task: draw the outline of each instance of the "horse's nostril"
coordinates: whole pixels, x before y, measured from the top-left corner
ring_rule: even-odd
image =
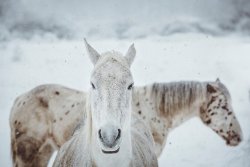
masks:
[[[121,129],[118,129],[118,134],[115,140],[118,140],[121,136]]]
[[[119,145],[119,140],[121,137],[121,129],[119,129],[112,127],[104,127],[106,128],[102,128],[98,130],[98,136],[100,141],[104,146],[108,148],[112,148],[116,146],[118,143]]]
[[[102,129],[99,129],[98,134],[100,139],[102,139],[101,130]]]

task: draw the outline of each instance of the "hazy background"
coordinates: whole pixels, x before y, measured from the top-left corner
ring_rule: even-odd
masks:
[[[193,32],[206,33],[212,35],[224,35],[237,32],[242,35],[250,35],[250,0],[156,0],[107,0],[103,1],[91,0],[0,0],[0,40],[7,40],[13,37],[24,38],[30,38],[36,36],[55,36],[59,38],[80,39],[84,37],[107,38],[142,38],[154,35],[165,36],[177,33]]]
[[[155,82],[167,82],[185,80],[213,81],[218,77],[228,88],[232,96],[235,113],[242,127],[244,138],[243,142],[237,147],[228,147],[223,140],[203,124],[199,119],[195,118],[185,123],[169,134],[166,146],[159,160],[159,167],[250,167],[250,0],[125,0],[104,0],[100,1],[92,0],[0,0],[0,145],[0,167],[11,167],[9,115],[11,108],[16,97],[41,84],[54,83],[85,91],[89,90],[89,81],[92,65],[86,53],[83,42],[84,36],[100,53],[112,49],[125,53],[130,43],[135,43],[137,55],[131,68],[136,85],[143,85]]]

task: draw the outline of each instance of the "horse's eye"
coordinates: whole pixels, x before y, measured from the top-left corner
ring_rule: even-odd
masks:
[[[133,84],[135,83],[133,83],[128,86],[128,90],[131,90],[133,88]]]
[[[92,89],[96,89],[94,84],[91,82]]]

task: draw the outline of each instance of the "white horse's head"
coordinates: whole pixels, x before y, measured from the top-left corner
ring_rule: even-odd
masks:
[[[133,83],[133,78],[130,69],[130,67],[134,59],[136,52],[134,46],[135,45],[131,45],[127,52],[125,56],[119,53],[114,51],[105,53],[101,55],[92,47],[85,41],[86,47],[91,60],[94,65],[94,69],[92,73],[90,82],[91,86],[90,95],[90,104],[91,108],[92,116],[93,133],[95,133],[98,139],[97,140],[101,149],[103,153],[117,153],[119,150],[121,142],[122,142],[123,134],[129,130],[131,115],[131,106]]]

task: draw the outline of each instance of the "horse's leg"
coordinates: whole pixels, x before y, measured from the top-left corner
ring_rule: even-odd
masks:
[[[53,149],[49,147],[44,147],[43,149],[44,144],[47,140],[49,135],[50,124],[49,113],[49,107],[48,102],[45,98],[41,97],[33,97],[31,93],[18,97],[14,104],[10,116],[11,138],[12,159],[13,159],[14,166],[46,166],[47,162],[41,161],[46,159],[44,154],[52,152]]]
[[[31,137],[26,137],[26,136],[16,140],[12,140],[12,152],[13,166],[18,167],[46,167],[48,164],[49,160],[51,156],[54,151],[52,144],[45,142],[47,143],[42,143],[42,141],[40,140],[35,139]]]
[[[160,134],[156,131],[153,130],[152,133],[154,139],[155,145],[155,152],[158,158],[159,157],[160,157],[161,154],[166,144],[168,133],[169,132],[163,133],[165,134]]]
[[[38,152],[38,153],[35,158],[35,161],[33,161],[33,165],[36,166],[45,167],[47,166],[50,159],[52,155],[55,150],[53,146],[49,143],[46,143],[42,145],[41,146]]]
[[[15,118],[16,119],[12,125],[11,128],[11,150],[12,154],[13,166],[18,166],[19,167],[21,166],[30,167],[34,166],[39,167],[43,167],[47,166],[47,164],[51,155],[56,147],[52,148],[52,142],[48,143],[48,140],[50,140],[48,136],[48,130],[46,126],[46,123],[44,122],[37,123],[37,128],[36,126],[32,126],[31,125],[21,119]],[[38,131],[38,127],[40,127],[39,129]]]

